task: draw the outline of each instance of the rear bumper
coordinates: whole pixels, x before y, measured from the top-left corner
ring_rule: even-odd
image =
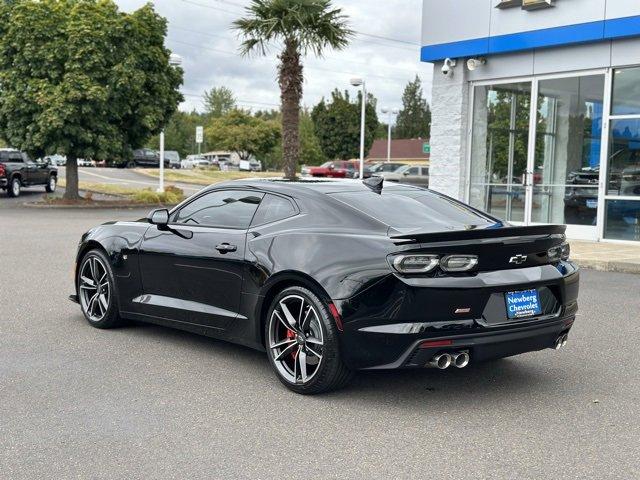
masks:
[[[555,340],[561,335],[569,332],[575,320],[575,313],[569,315],[559,315],[552,318],[499,330],[465,334],[452,332],[448,335],[433,336],[421,333],[393,333],[352,332],[342,345],[350,351],[346,356],[347,363],[354,369],[366,370],[423,367],[437,354],[464,350],[469,352],[472,363],[511,356],[554,347]],[[422,343],[436,340],[451,344],[421,348]]]
[[[437,353],[468,350],[473,362],[505,357],[553,347],[556,339],[570,330],[574,322],[578,307],[579,272],[574,265],[567,263],[559,268],[546,266],[503,272],[494,272],[466,278],[435,279],[426,285],[416,285],[390,278],[373,286],[357,298],[335,302],[343,318],[344,330],[340,336],[342,357],[349,367],[355,369],[389,369],[424,366]],[[543,312],[538,316],[524,319],[508,319],[505,301],[505,292],[538,289]],[[420,348],[422,343],[437,340],[441,346]],[[465,307],[462,313],[458,314],[459,307]]]
[[[573,325],[576,316],[556,318],[553,322],[502,331],[447,337],[452,341],[451,345],[437,347],[421,348],[421,344],[427,339],[422,339],[415,341],[391,364],[374,366],[366,369],[386,369],[420,367],[425,367],[436,354],[441,353],[460,351],[468,351],[472,362],[478,362],[507,357],[533,351],[537,351],[549,348],[553,348],[556,340],[560,335],[568,333]]]

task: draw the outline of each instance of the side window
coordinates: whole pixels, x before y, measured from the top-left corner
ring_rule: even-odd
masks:
[[[419,167],[412,167],[408,170],[408,174],[411,175],[419,175]]]
[[[261,203],[251,224],[252,226],[256,226],[278,221],[295,215],[297,212],[292,203],[286,199],[275,195],[267,194]]]
[[[424,176],[429,176],[429,169],[426,167],[422,167],[421,170],[421,175]]]
[[[9,161],[19,163],[23,163],[24,161],[22,154],[19,152],[9,152]]]
[[[218,227],[225,228],[244,229],[248,228],[255,213],[264,195],[261,193],[230,190],[226,191],[215,191],[198,198],[185,206],[173,216],[173,222],[194,225]]]

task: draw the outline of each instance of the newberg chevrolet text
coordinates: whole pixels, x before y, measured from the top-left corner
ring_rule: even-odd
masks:
[[[109,223],[93,228],[81,238],[76,260],[76,293],[71,298],[79,303],[88,322],[98,328],[112,328],[127,318],[173,327],[234,342],[265,351],[279,380],[294,392],[312,394],[344,386],[355,370],[409,368],[463,368],[472,363],[565,345],[577,311],[579,271],[570,260],[564,225],[516,227],[447,197],[422,188],[384,182],[376,177],[361,182],[313,179],[294,182],[279,180],[236,181],[208,187],[171,210],[154,210],[146,220]]]

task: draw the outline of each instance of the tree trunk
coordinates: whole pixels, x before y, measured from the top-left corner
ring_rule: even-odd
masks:
[[[279,75],[279,84],[281,91],[283,162],[285,177],[292,180],[296,178],[297,167],[299,162],[300,149],[299,130],[300,104],[303,86],[303,68],[300,61],[300,54],[298,44],[295,40],[289,39],[285,41],[285,47],[280,56]]]
[[[77,200],[80,198],[78,188],[78,168],[77,157],[74,155],[67,155],[66,170],[66,175],[65,182],[66,180],[65,192],[62,198],[69,200]]]

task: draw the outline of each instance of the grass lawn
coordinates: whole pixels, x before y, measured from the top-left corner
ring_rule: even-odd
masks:
[[[169,169],[165,171],[165,181],[187,183],[201,185],[209,185],[225,181],[252,178],[270,178],[283,176],[283,172],[252,172],[224,171],[204,169],[181,170],[171,170]],[[159,178],[159,169],[138,169],[137,172],[155,178]]]
[[[182,190],[172,186],[168,186],[163,194],[159,194],[150,188],[143,189],[130,187],[117,184],[96,183],[84,182],[79,182],[79,190],[86,192],[119,196],[124,197],[136,203],[147,204],[176,204],[182,201],[185,197]],[[58,186],[65,187],[66,183],[65,178],[58,181]]]

